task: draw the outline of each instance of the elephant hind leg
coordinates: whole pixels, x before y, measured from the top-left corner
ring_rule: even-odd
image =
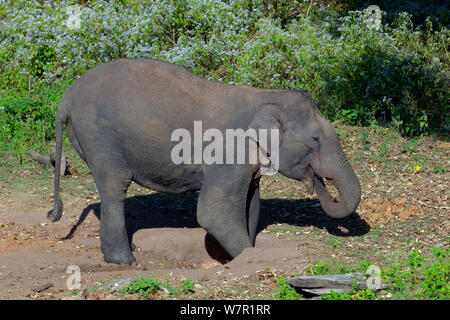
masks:
[[[124,202],[126,195],[126,191],[131,181],[132,180],[118,179],[114,172],[109,173],[106,175],[97,172],[93,172],[100,195],[101,201],[100,235],[101,243],[101,248],[104,255],[104,260],[111,263],[121,264],[136,265],[136,261],[131,252],[132,249],[130,243],[126,227],[124,211]]]
[[[77,137],[71,122],[70,118],[69,118],[66,124],[66,132],[67,136],[71,142],[74,148],[77,152],[82,160],[86,162],[86,158],[84,153],[82,149],[79,141]]]
[[[95,145],[86,143],[82,144],[86,157],[87,163],[92,172],[100,197],[101,202],[100,219],[100,231],[101,249],[104,255],[104,260],[111,263],[122,264],[135,265],[136,261],[132,254],[130,243],[126,227],[124,211],[124,203],[126,196],[126,192],[132,180],[131,170],[128,169],[126,162],[118,151],[112,145],[98,139]]]

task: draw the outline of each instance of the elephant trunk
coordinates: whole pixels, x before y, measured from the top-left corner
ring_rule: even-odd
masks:
[[[339,202],[334,202],[330,196],[322,178],[317,175],[314,175],[314,186],[320,201],[322,208],[326,214],[333,218],[341,219],[347,216],[354,212],[358,206],[360,201],[361,195],[360,183],[356,175],[344,154],[340,145],[338,144],[336,153],[335,151],[325,160],[323,169],[320,176],[327,177],[339,192]]]

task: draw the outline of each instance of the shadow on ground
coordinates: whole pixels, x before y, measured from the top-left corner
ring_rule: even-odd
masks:
[[[196,206],[198,193],[182,194],[155,193],[147,195],[128,197],[125,202],[125,213],[127,230],[131,240],[134,233],[140,229],[157,228],[198,228],[196,217]],[[261,212],[259,226],[259,233],[269,225],[278,223],[299,226],[314,226],[321,229],[325,228],[330,234],[343,237],[364,235],[370,231],[370,226],[355,213],[346,218],[337,220],[329,217],[323,212],[317,199],[266,199],[261,201]],[[79,218],[64,239],[71,238],[77,229],[91,212],[100,220],[100,202],[88,206],[84,209]]]

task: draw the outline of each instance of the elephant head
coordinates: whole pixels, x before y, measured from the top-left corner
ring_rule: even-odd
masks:
[[[321,114],[308,93],[301,91],[285,91],[281,99],[270,99],[270,103],[262,103],[249,125],[253,128],[279,129],[280,142],[279,147],[279,172],[287,177],[303,181],[311,194],[316,191],[323,209],[328,216],[335,218],[343,218],[355,211],[360,201],[361,193],[359,180],[345,156],[334,128]],[[335,186],[339,193],[339,201],[335,202],[330,196],[324,183],[324,179],[328,180]]]

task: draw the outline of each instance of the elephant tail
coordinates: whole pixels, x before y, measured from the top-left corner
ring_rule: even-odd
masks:
[[[51,222],[55,222],[61,219],[63,209],[63,205],[61,199],[60,201],[59,192],[60,172],[62,153],[62,143],[63,125],[65,122],[58,111],[55,118],[56,146],[55,158],[54,185],[54,209],[48,212],[47,217]]]

